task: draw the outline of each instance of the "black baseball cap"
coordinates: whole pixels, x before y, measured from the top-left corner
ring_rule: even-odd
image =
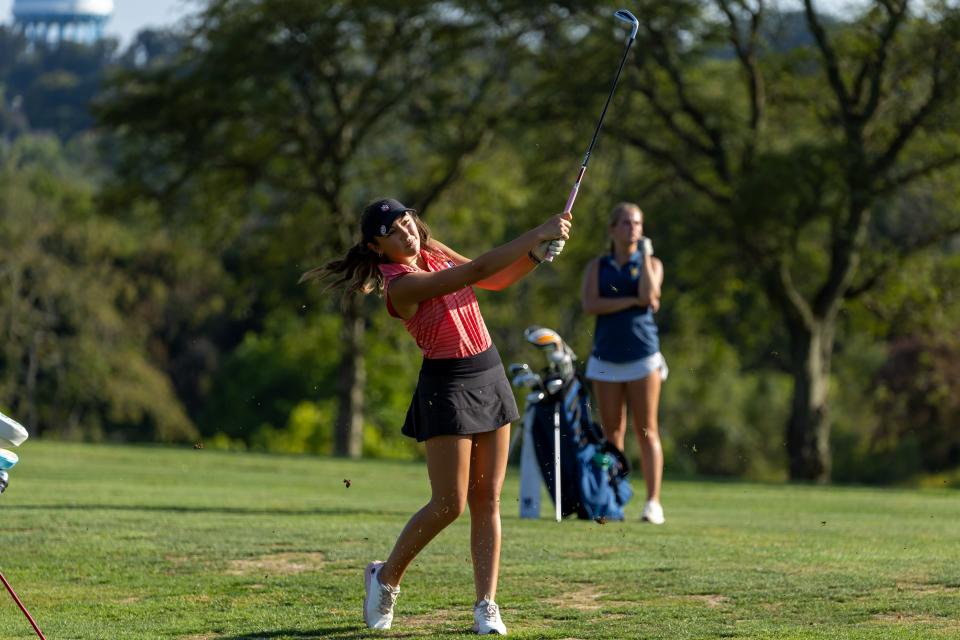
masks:
[[[388,198],[374,201],[365,208],[361,220],[361,229],[364,242],[372,242],[375,237],[386,235],[395,220],[406,213],[415,213],[415,210],[405,206],[397,200]]]

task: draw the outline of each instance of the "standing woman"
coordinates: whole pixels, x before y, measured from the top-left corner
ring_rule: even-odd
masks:
[[[594,259],[586,267],[582,289],[582,306],[585,313],[597,316],[593,350],[587,365],[586,375],[592,382],[606,438],[623,451],[625,442],[627,413],[629,407],[640,446],[642,471],[646,482],[647,497],[641,519],[654,524],[663,524],[664,518],[660,495],[663,467],[663,457],[658,424],[658,412],[661,383],[667,376],[668,370],[660,349],[654,314],[660,307],[660,296],[664,273],[662,262],[653,255],[652,242],[643,236],[643,213],[637,204],[621,203],[613,208],[609,217],[610,253]]]
[[[560,253],[571,226],[569,214],[556,215],[509,242],[470,260],[431,238],[429,230],[413,211],[392,198],[370,203],[361,217],[361,240],[342,258],[305,273],[301,281],[336,276],[333,285],[345,285],[347,295],[383,292],[389,314],[403,321],[425,356],[402,433],[425,444],[431,499],[409,521],[401,532],[387,560],[370,562],[365,572],[364,620],[369,628],[390,629],[401,580],[410,563],[425,546],[469,506],[471,519],[471,549],[476,594],[473,631],[482,634],[507,634],[495,602],[501,545],[500,494],[505,474],[509,443],[509,425],[520,417],[502,362],[487,330],[471,286],[499,291],[526,275],[549,254],[554,257]]]

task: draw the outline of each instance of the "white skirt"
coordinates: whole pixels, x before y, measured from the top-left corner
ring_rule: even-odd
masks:
[[[662,382],[667,379],[669,372],[667,364],[661,353],[658,352],[650,356],[633,361],[622,363],[616,363],[600,360],[593,356],[588,359],[585,375],[588,379],[605,382],[627,382],[639,380],[645,378],[655,371],[659,370]]]

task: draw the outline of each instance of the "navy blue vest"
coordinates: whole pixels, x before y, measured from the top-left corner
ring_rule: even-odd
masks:
[[[634,361],[657,353],[660,348],[657,327],[654,320],[652,307],[635,306],[614,313],[597,315],[593,354],[598,359],[610,362],[622,363]],[[604,298],[637,297],[643,263],[641,253],[635,252],[627,263],[620,267],[611,255],[601,257],[598,266],[599,295]]]

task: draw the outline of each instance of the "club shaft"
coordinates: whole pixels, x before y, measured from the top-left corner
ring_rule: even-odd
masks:
[[[614,78],[612,85],[583,161],[574,184],[570,192],[563,210],[564,213],[572,213],[572,209],[578,194],[581,183],[587,169],[588,163],[602,126],[603,121],[616,88],[620,76],[635,38],[631,37],[628,42]],[[553,262],[553,257],[548,255],[544,259],[549,262]]]
[[[568,213],[572,212],[572,208],[577,196],[582,179],[586,171],[586,164],[580,166],[581,167],[576,180],[569,195],[563,210],[564,213]],[[548,254],[544,258],[545,261],[550,262],[554,259],[552,255]]]
[[[572,207],[577,196],[582,179],[586,171],[587,165],[583,164],[580,169],[577,178],[569,195],[563,211],[565,213],[572,212]]]
[[[42,640],[47,640],[28,611],[22,603],[17,595],[1,572],[0,573],[0,579],[11,596],[22,612],[28,620],[39,638]]]
[[[593,149],[595,145],[605,117],[630,50],[634,41],[633,37],[629,38],[622,57],[612,83],[612,85],[586,153],[575,182],[564,207],[564,213],[572,213],[572,208],[578,194],[581,183],[586,171]],[[547,261],[552,261],[551,257],[547,256]]]
[[[602,126],[603,121],[613,96],[622,71],[633,43],[634,39],[630,38],[625,49],[609,93],[597,124],[591,141],[584,158],[583,167],[584,172],[588,163]]]

